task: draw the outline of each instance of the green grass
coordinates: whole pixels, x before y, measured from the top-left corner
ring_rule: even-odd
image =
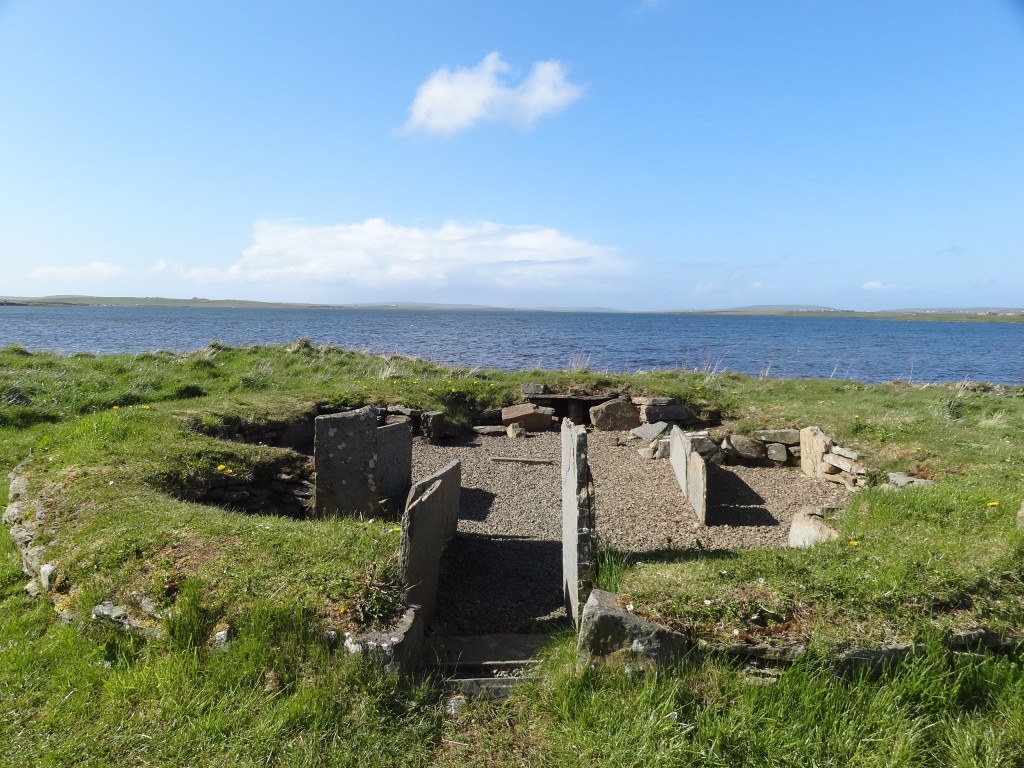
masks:
[[[897,382],[873,386],[838,380],[791,381],[667,371],[627,376],[585,370],[504,372],[433,365],[424,361],[315,346],[301,340],[286,347],[228,348],[216,343],[194,353],[64,357],[12,348],[0,350],[0,468],[5,472],[32,452],[27,479],[57,527],[47,543],[58,568],[58,607],[78,611],[74,623],[62,624],[49,604],[27,597],[14,544],[0,539],[0,765],[235,765],[948,766],[1024,765],[1024,678],[1018,657],[955,657],[940,649],[943,632],[980,625],[1008,635],[1024,626],[1023,540],[1013,521],[1024,494],[1024,390],[980,384],[923,387]],[[223,466],[242,478],[264,477],[294,465],[295,453],[226,439],[240,424],[271,426],[310,417],[320,408],[391,402],[444,411],[458,424],[467,425],[475,412],[519,401],[519,384],[539,380],[554,388],[676,396],[695,408],[724,413],[723,431],[815,424],[882,470],[911,470],[937,480],[935,486],[897,492],[869,489],[834,520],[842,539],[809,551],[729,552],[666,550],[629,557],[601,549],[597,584],[627,594],[640,613],[710,638],[751,637],[810,640],[811,652],[772,685],[753,685],[734,667],[720,660],[636,678],[609,670],[576,669],[573,637],[560,638],[547,653],[545,678],[502,706],[475,701],[455,717],[443,714],[444,693],[430,681],[384,679],[328,645],[324,629],[348,630],[393,608],[398,595],[379,591],[394,579],[393,524],[251,515],[182,499],[189,489],[221,478]],[[873,679],[837,677],[825,656],[835,644],[875,645],[922,641],[928,652]],[[100,600],[142,592],[167,612],[161,637],[145,641],[99,626],[85,617]],[[211,634],[230,623],[239,635],[224,651],[209,650]]]

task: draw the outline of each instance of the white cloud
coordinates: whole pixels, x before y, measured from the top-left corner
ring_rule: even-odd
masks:
[[[32,270],[29,274],[30,279],[47,280],[83,280],[87,281],[108,279],[126,274],[121,266],[107,262],[93,261],[86,265],[62,267],[56,266],[39,267]]]
[[[378,218],[359,223],[330,226],[305,226],[291,222],[257,222],[251,246],[245,250],[240,260],[226,269],[206,268],[187,270],[184,277],[199,282],[278,283],[288,281],[320,284],[330,282],[349,288],[398,290],[413,289],[422,297],[426,289],[456,288],[471,290],[502,288],[523,290],[521,300],[528,300],[530,291],[563,287],[577,289],[586,284],[600,284],[629,270],[630,264],[619,258],[617,249],[593,244],[564,235],[555,229],[532,226],[513,226],[489,222],[460,223],[451,220],[437,229],[398,226]]]
[[[497,52],[491,52],[476,67],[451,70],[444,67],[432,73],[420,87],[411,106],[405,130],[450,135],[469,128],[482,121],[504,121],[528,130],[540,116],[559,112],[581,97],[584,87],[566,81],[567,71],[563,64],[556,60],[535,63],[529,75],[517,86],[511,87],[504,77],[512,70]]]
[[[883,283],[879,281],[870,281],[863,284],[862,289],[873,291],[892,290],[896,287],[894,283]]]

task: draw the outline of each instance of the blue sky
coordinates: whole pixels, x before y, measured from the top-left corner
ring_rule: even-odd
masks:
[[[1015,0],[611,0],[576,2],[160,2],[0,0],[0,296],[83,294],[222,298],[339,303],[413,301],[521,306],[601,306],[634,310],[708,309],[757,304],[813,304],[856,309],[938,306],[1022,306],[1024,277],[1024,4]]]

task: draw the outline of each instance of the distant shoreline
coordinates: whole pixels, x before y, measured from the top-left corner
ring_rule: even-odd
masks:
[[[819,308],[811,309],[766,308],[708,310],[650,311],[633,312],[606,308],[530,308],[475,305],[412,303],[348,304],[328,304],[272,302],[226,299],[173,299],[154,297],[51,296],[36,298],[0,298],[0,307],[55,307],[106,306],[143,307],[292,309],[355,310],[385,310],[509,312],[561,312],[725,316],[757,316],[827,318],[857,318],[900,321],[967,322],[990,322],[1013,323],[1024,322],[1024,309],[957,309],[860,311]]]

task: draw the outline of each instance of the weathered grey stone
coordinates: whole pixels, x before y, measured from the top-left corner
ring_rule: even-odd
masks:
[[[888,483],[900,488],[911,486],[917,486],[932,485],[934,481],[927,479],[913,477],[905,473],[887,473]]]
[[[421,415],[421,411],[406,406],[396,405],[392,405],[387,408],[388,413],[407,416],[412,419],[418,419]]]
[[[34,532],[16,524],[9,529],[10,536],[19,547],[28,547],[36,536]]]
[[[39,576],[39,580],[42,590],[49,591],[54,580],[53,576],[57,568],[51,563],[45,563],[40,567]]]
[[[445,436],[446,426],[444,414],[442,411],[428,411],[422,413],[420,420],[420,427],[421,435],[428,439],[432,443],[436,444]]]
[[[385,630],[368,632],[357,635],[346,635],[344,646],[349,653],[360,656],[364,663],[386,674],[395,675],[406,675],[414,669],[422,656],[425,630],[425,624],[420,608],[410,605],[395,625]]]
[[[655,669],[679,662],[692,647],[689,638],[637,617],[619,607],[620,597],[613,593],[595,589],[591,593],[585,605],[580,625],[577,654],[579,665],[621,666],[633,670]]]
[[[692,451],[689,455],[687,462],[686,487],[687,498],[693,508],[698,521],[702,525],[706,524],[707,492],[707,470],[705,460],[696,451]]]
[[[863,489],[858,484],[856,478],[848,473],[840,471],[834,474],[823,474],[821,478],[834,483],[843,485],[852,491],[858,491]]]
[[[406,423],[396,423],[377,428],[377,453],[375,471],[375,481],[378,497],[389,499],[397,508],[405,499],[411,486],[412,464],[413,457],[411,428]]]
[[[683,496],[687,495],[687,476],[689,455],[693,450],[691,439],[677,426],[673,426],[669,436],[670,444],[669,461]]]
[[[525,396],[550,394],[550,390],[546,384],[533,382],[529,383],[523,383],[521,386],[521,393]]]
[[[764,444],[758,441],[743,435],[735,434],[729,437],[733,449],[740,459],[747,461],[763,461],[766,457],[766,450]]]
[[[674,405],[678,402],[675,398],[662,396],[639,396],[631,398],[631,402],[635,405],[640,406],[665,406]]]
[[[475,433],[484,436],[505,436],[507,433],[507,428],[500,425],[489,425],[487,426],[477,426],[473,428]]]
[[[837,468],[842,471],[858,475],[864,475],[867,471],[864,466],[834,453],[826,453],[822,460],[827,464]]]
[[[37,598],[42,594],[42,587],[37,579],[33,578],[26,583],[23,588],[24,590],[30,597]]]
[[[527,438],[527,429],[522,423],[516,422],[509,425],[506,429],[507,436],[514,439]]]
[[[531,403],[527,403],[508,407],[502,409],[502,425],[509,426],[514,423],[520,423],[528,431],[536,432],[550,430],[553,424],[554,409],[546,407],[541,407]]]
[[[906,646],[885,647],[874,649],[846,649],[835,654],[834,659],[837,672],[844,674],[865,670],[872,676],[877,674],[887,667],[905,661],[911,657],[923,654],[924,650],[923,645],[904,645]]]
[[[774,462],[782,464],[786,463],[789,459],[789,453],[786,446],[781,443],[767,443],[765,447],[767,458]]]
[[[831,446],[831,453],[835,455],[843,457],[852,461],[857,461],[861,458],[861,454],[855,450],[836,445]]]
[[[6,508],[2,516],[2,521],[4,525],[10,526],[16,524],[25,517],[27,510],[25,502],[20,500],[11,502]]]
[[[657,440],[657,447],[655,450],[654,459],[665,459],[669,457],[670,453],[670,440],[667,438]]]
[[[800,431],[801,439],[800,445],[801,453],[801,470],[808,476],[814,478],[822,478],[827,473],[831,473],[824,468],[830,466],[824,462],[824,457],[832,446],[832,441],[817,426],[809,426]]]
[[[838,539],[838,532],[824,522],[824,511],[817,507],[804,507],[795,514],[791,522],[789,537],[789,546],[796,548],[808,548],[825,541]]]
[[[238,631],[233,625],[229,624],[227,626],[215,632],[210,643],[211,650],[226,652],[228,645],[238,637]]]
[[[385,425],[388,426],[400,424],[408,425],[411,431],[413,421],[412,417],[400,414],[391,414],[385,417]]]
[[[670,405],[648,405],[640,406],[640,419],[644,422],[671,421],[690,422],[695,420],[685,406],[678,404]]]
[[[763,429],[752,431],[752,437],[765,443],[779,443],[788,446],[800,444],[800,430],[796,429]]]
[[[660,421],[655,423],[644,424],[631,430],[630,434],[635,437],[639,438],[643,441],[648,443],[656,439],[664,430],[668,428],[668,424],[664,421]]]
[[[91,619],[114,626],[120,629],[127,629],[129,624],[128,611],[123,607],[116,605],[109,601],[105,601],[92,608]]]
[[[596,538],[595,527],[594,486],[588,462],[587,434],[584,427],[574,425],[568,418],[562,421],[561,436],[562,545],[563,575],[563,594],[567,611],[575,626],[579,625],[581,604],[586,600],[592,588],[596,561],[595,542]]]
[[[456,533],[459,513],[461,493],[461,463],[456,459],[436,473],[416,483],[410,490],[406,506],[413,502],[434,485],[437,480],[441,482],[439,503],[444,510],[445,519],[443,545],[447,546]]]
[[[743,643],[716,643],[706,645],[707,650],[714,653],[741,659],[754,659],[762,661],[791,663],[803,656],[806,651],[806,646],[802,644],[795,644],[775,646],[764,643],[753,644]]]
[[[437,480],[428,488],[409,500],[403,516],[399,552],[400,574],[406,590],[407,604],[420,606],[425,625],[429,626],[436,612],[437,596],[441,558],[443,553],[448,515],[442,502],[441,481]]]
[[[350,516],[366,519],[377,514],[379,497],[377,486],[377,414],[370,408],[363,408],[356,411],[320,416],[315,419],[314,461],[317,478],[314,506],[317,516]]]
[[[604,431],[628,431],[640,426],[639,409],[631,403],[628,398],[618,398],[590,408],[590,416],[592,424],[595,430]]]
[[[682,434],[689,440],[690,450],[695,451],[708,460],[722,449],[709,436],[708,432],[703,431],[697,432],[686,432]]]
[[[45,559],[45,547],[41,546],[34,546],[26,549],[22,549],[21,556],[22,568],[23,572],[26,576],[33,577],[37,576],[40,568]]]
[[[20,474],[14,474],[9,487],[9,491],[8,495],[10,500],[16,500],[27,493],[27,481],[25,477]]]
[[[642,448],[638,449],[638,453],[642,458],[650,460],[654,460],[656,453],[656,449],[649,446]]]

